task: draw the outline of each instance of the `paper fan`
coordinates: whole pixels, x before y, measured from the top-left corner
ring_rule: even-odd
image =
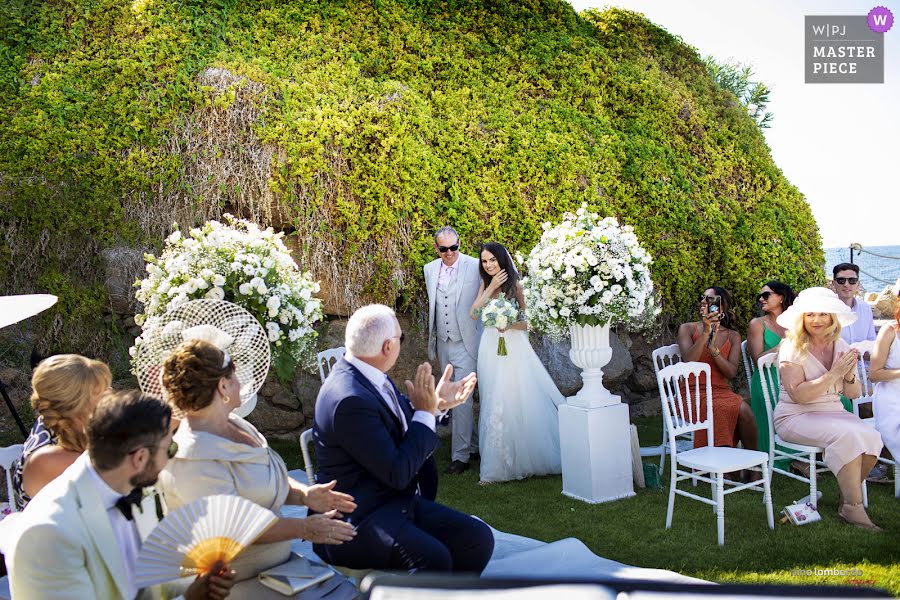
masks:
[[[144,541],[136,562],[136,584],[139,589],[185,577],[210,572],[217,561],[229,563],[246,547],[250,545],[271,526],[277,521],[278,517],[272,512],[241,496],[229,495],[215,495],[198,499],[171,512],[162,520]]]
[[[144,324],[140,344],[135,347],[133,365],[141,391],[159,397],[165,397],[162,385],[162,363],[177,346],[187,339],[203,339],[228,352],[234,362],[241,389],[241,407],[234,412],[243,416],[249,413],[255,404],[256,393],[263,384],[270,367],[271,354],[268,338],[256,318],[242,307],[226,301],[201,299],[188,302],[168,311],[163,316],[150,318]]]

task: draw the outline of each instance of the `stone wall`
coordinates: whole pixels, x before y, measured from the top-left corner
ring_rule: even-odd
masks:
[[[610,337],[613,353],[612,360],[604,370],[606,386],[630,405],[632,417],[660,414],[656,380],[650,360],[651,349],[658,345],[651,345],[642,337],[621,333]],[[310,425],[314,414],[315,399],[320,387],[319,375],[299,372],[291,385],[282,386],[271,375],[260,391],[257,406],[248,419],[267,435],[294,436]],[[541,360],[563,394],[567,396],[575,394],[581,387],[580,370],[572,364],[568,357],[569,345],[567,341],[556,343],[532,333],[532,344]],[[398,315],[405,339],[398,363],[388,374],[402,388],[404,380],[411,379],[417,366],[427,360],[427,330],[410,315]],[[334,318],[329,321],[318,345],[320,349],[342,346],[346,322],[346,318]],[[439,375],[438,366],[434,365],[434,374]]]
[[[622,332],[609,336],[613,352],[612,360],[604,369],[606,386],[630,405],[632,416],[659,414],[660,409],[654,372],[650,360],[652,349],[668,341],[648,340],[641,336]],[[319,375],[298,370],[295,379],[284,386],[271,374],[259,392],[257,406],[248,419],[267,435],[278,437],[295,437],[311,424],[320,383]],[[103,255],[106,270],[105,279],[110,302],[107,321],[115,321],[131,340],[141,332],[134,322],[134,315],[140,308],[134,297],[134,281],[144,275],[143,249],[120,246],[106,250]],[[533,333],[531,339],[534,349],[565,397],[575,394],[581,386],[580,371],[568,358],[569,342],[556,343]],[[410,314],[398,315],[405,338],[399,361],[389,374],[401,388],[404,380],[412,378],[417,365],[427,360],[427,332],[424,321]],[[324,326],[317,347],[322,350],[343,345],[346,317],[331,317]],[[7,369],[5,380],[13,389],[13,395],[20,405],[29,397],[30,373],[25,365]],[[136,384],[126,378],[115,383],[122,387]],[[120,373],[128,369],[126,365],[118,365]],[[116,361],[111,356],[95,358]],[[435,374],[440,375],[435,364]]]

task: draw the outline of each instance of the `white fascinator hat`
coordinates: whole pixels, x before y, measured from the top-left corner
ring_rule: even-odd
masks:
[[[857,316],[832,290],[822,287],[813,287],[801,291],[789,308],[776,318],[776,322],[786,329],[794,329],[798,316],[805,313],[830,313],[836,318],[841,327],[845,327],[857,321]]]
[[[162,383],[162,363],[184,341],[200,339],[213,344],[224,353],[223,367],[233,362],[241,390],[241,406],[233,411],[237,415],[246,417],[255,408],[257,392],[263,384],[270,367],[271,356],[268,338],[256,318],[242,307],[228,301],[200,299],[188,302],[168,311],[160,317],[151,317],[144,323],[140,341],[134,348],[132,363],[140,387],[143,392],[162,398],[166,396]]]

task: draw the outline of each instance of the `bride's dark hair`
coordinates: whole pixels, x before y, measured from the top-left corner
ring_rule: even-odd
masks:
[[[486,251],[490,252],[496,259],[499,267],[507,272],[507,280],[501,287],[499,291],[505,294],[506,299],[515,299],[519,277],[515,266],[512,264],[510,254],[504,246],[495,242],[489,242],[481,245],[479,256],[479,272],[484,283],[485,289],[490,284],[492,277],[486,273],[481,261],[481,252]]]

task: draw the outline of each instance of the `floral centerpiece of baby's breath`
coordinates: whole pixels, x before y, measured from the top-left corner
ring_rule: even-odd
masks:
[[[314,295],[319,291],[319,284],[298,268],[282,240],[283,233],[274,233],[270,227],[262,231],[256,224],[225,214],[223,223],[212,220],[184,235],[177,228],[166,240],[165,248],[159,257],[145,254],[147,277],[136,282],[138,300],[143,304],[144,312],[134,317],[145,335],[152,331],[154,324],[165,312],[189,301],[201,298],[230,301],[244,308],[256,317],[266,332],[271,345],[272,358],[277,374],[282,381],[290,380],[299,361],[311,359],[317,334],[312,325],[322,319],[322,304]],[[132,350],[132,355],[143,340],[139,335]]]
[[[623,323],[638,328],[650,325],[659,312],[649,269],[652,258],[640,244],[631,226],[621,226],[615,218],[609,217],[600,220],[598,215],[587,211],[584,203],[575,214],[564,213],[562,222],[555,226],[544,222],[542,238],[525,259],[528,275],[523,281],[528,307],[527,312],[530,325],[558,340],[567,335],[571,325],[595,326],[610,323]]]

